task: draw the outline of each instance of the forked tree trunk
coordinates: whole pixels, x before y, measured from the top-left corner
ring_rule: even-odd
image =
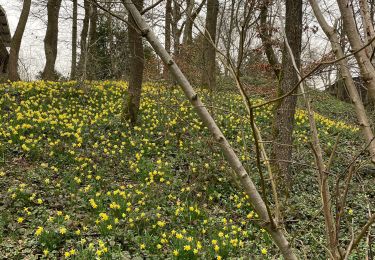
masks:
[[[200,118],[216,140],[222,151],[226,159],[232,168],[240,178],[241,182],[246,193],[249,197],[250,202],[261,219],[261,224],[270,235],[275,243],[279,248],[282,254],[285,259],[297,259],[297,258],[285,237],[281,229],[280,229],[271,223],[275,223],[270,219],[264,202],[247,172],[233,149],[200,99],[184,75],[152,31],[130,0],[122,0],[124,5],[136,22],[142,34],[149,42],[155,51],[169,68],[172,74],[178,82]]]
[[[47,29],[44,41],[46,63],[41,77],[45,80],[57,80],[56,76],[55,65],[57,55],[58,33],[58,25],[59,13],[61,5],[61,0],[48,0],[47,7],[48,16]]]
[[[184,31],[183,36],[183,44],[186,45],[191,45],[193,41],[193,28],[194,22],[197,16],[198,16],[206,1],[207,0],[203,0],[196,10],[194,10],[195,2],[195,0],[189,0],[188,2],[186,22]]]
[[[72,55],[71,68],[70,79],[72,80],[76,78],[77,62],[77,33],[78,24],[77,26],[78,18],[78,0],[72,0],[73,8],[72,28]]]
[[[215,45],[217,26],[217,21],[219,8],[219,4],[218,0],[207,0],[206,28],[205,29],[205,38],[203,46],[203,58],[202,81],[202,85],[208,87],[208,89],[212,90],[216,88],[216,51],[213,45]]]
[[[361,75],[367,87],[371,106],[375,106],[375,69],[371,62],[369,57],[368,57],[366,49],[359,51],[363,46],[360,36],[357,29],[355,21],[353,16],[352,7],[347,0],[337,0],[338,5],[341,13],[344,29],[346,36],[347,36],[353,51],[361,72]]]
[[[352,77],[347,59],[343,59],[345,55],[342,48],[340,44],[340,37],[335,29],[328,24],[325,19],[322,13],[316,0],[309,0],[311,6],[318,21],[324,32],[329,39],[334,53],[337,59],[341,59],[338,61],[339,69],[341,75],[349,93],[349,95],[354,105],[355,110],[360,127],[362,131],[363,136],[366,141],[373,162],[375,163],[375,146],[374,135],[371,128],[371,125],[367,116],[366,111],[355,84]]]
[[[8,67],[8,79],[12,81],[16,81],[20,79],[19,77],[18,70],[18,65],[19,53],[22,39],[23,35],[29,15],[30,11],[31,4],[31,0],[24,0],[23,7],[19,20],[17,27],[11,42]]]
[[[128,35],[130,55],[130,64],[133,64],[130,68],[130,76],[128,90],[128,96],[127,101],[124,105],[124,109],[123,114],[124,119],[129,119],[133,125],[136,124],[139,111],[141,94],[143,76],[144,64],[144,53],[142,36],[136,31],[137,24],[129,13],[128,22],[129,23],[128,30]],[[143,9],[144,0],[135,0],[133,2],[137,9],[139,11]]]
[[[275,109],[273,125],[273,146],[271,155],[273,171],[276,176],[285,199],[288,199],[288,194],[292,184],[292,178],[290,168],[292,157],[292,155],[294,119],[296,107],[297,97],[296,95],[290,95],[278,102]],[[285,28],[286,38],[293,52],[296,64],[299,69],[300,65],[301,48],[302,32],[302,0],[286,0],[286,15]],[[286,44],[284,44],[282,67],[282,79],[278,89],[278,97],[287,93],[299,82],[298,75],[293,64],[293,60],[289,54]]]

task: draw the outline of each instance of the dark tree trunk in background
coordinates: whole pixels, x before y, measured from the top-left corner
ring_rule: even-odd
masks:
[[[59,13],[61,5],[61,0],[48,0],[47,7],[48,16],[47,29],[44,41],[45,50],[46,62],[42,76],[43,80],[57,80],[56,76],[55,65],[57,55],[58,33],[58,25]]]
[[[110,75],[111,79],[115,79],[117,74],[116,62],[115,57],[115,52],[116,54],[115,48],[116,48],[114,39],[113,18],[109,13],[106,13],[107,23],[108,21],[109,40],[109,46],[110,50],[109,51],[110,55],[111,71]],[[112,4],[110,1],[106,1],[106,9],[112,12]]]
[[[296,108],[297,96],[295,95],[290,95],[276,105],[273,126],[273,138],[272,164],[280,188],[284,187],[283,195],[288,196],[288,191],[291,184],[291,177],[290,168],[292,157],[294,118]],[[294,56],[297,66],[300,67],[301,46],[302,32],[302,0],[286,0],[286,13],[285,30],[286,36]],[[288,92],[297,84],[299,80],[291,58],[287,48],[284,43],[284,46],[282,64],[282,79],[278,89],[278,95],[280,96]]]
[[[182,41],[184,45],[187,44],[191,44],[192,40],[192,34],[193,22],[191,19],[192,16],[195,3],[195,0],[187,0],[186,17],[185,27],[183,35],[183,41]]]
[[[31,0],[24,0],[23,7],[19,20],[17,27],[11,42],[9,58],[8,69],[8,79],[12,81],[16,81],[20,79],[19,77],[18,70],[18,65],[19,53],[22,39],[24,31],[25,31],[26,24],[29,16],[31,4]]]
[[[195,0],[189,0],[188,2],[188,6],[186,11],[187,13],[187,15],[185,27],[183,35],[183,44],[186,45],[191,45],[193,41],[193,27],[195,19],[196,19],[204,5],[206,1],[207,0],[203,0],[196,10],[194,10],[195,2]]]
[[[166,11],[165,22],[165,48],[169,55],[170,53],[171,55],[171,27],[172,19],[171,15],[172,11],[172,0],[167,0],[166,2],[166,6],[165,13]],[[168,79],[169,78],[168,67],[165,65],[163,69],[163,75],[164,79]]]
[[[236,69],[238,77],[242,76],[241,75],[241,68],[246,55],[246,51],[245,46],[248,33],[248,31],[251,19],[253,13],[253,9],[255,6],[255,2],[253,2],[248,5],[247,5],[244,11],[243,18],[243,20],[239,26],[238,24],[239,34],[240,34],[238,52],[237,63],[237,67]]]
[[[94,3],[91,6],[90,18],[89,29],[89,43],[87,53],[87,64],[89,64],[90,68],[88,72],[89,79],[96,79],[97,69],[96,70],[97,66],[96,63],[98,62],[97,55],[97,47],[96,49],[98,38],[97,34],[97,30],[98,12],[97,7]]]
[[[90,20],[90,31],[89,31],[91,43],[94,45],[95,45],[97,38],[97,30],[98,12],[97,7],[94,3],[91,7]]]
[[[80,46],[80,57],[78,65],[78,69],[79,77],[82,78],[86,73],[85,63],[87,55],[87,38],[89,30],[90,16],[90,4],[89,0],[84,0],[84,5],[85,13],[83,21],[82,29],[80,39],[81,37]]]
[[[71,68],[70,79],[72,80],[76,78],[77,62],[77,31],[78,9],[78,0],[72,0],[73,5],[73,9],[72,28],[72,55]]]
[[[270,4],[270,0],[265,0],[262,5],[260,11],[260,29],[259,27],[260,36],[265,52],[268,61],[272,68],[274,72],[274,73],[279,80],[281,80],[280,74],[281,72],[280,63],[277,57],[273,48],[272,41],[272,35],[271,30],[272,25],[268,20],[268,8]]]
[[[207,3],[206,27],[205,30],[205,39],[203,45],[203,61],[202,78],[202,82],[203,86],[207,86],[211,90],[216,88],[216,51],[213,45],[215,42],[216,37],[217,21],[219,8],[219,4],[218,0],[208,0]]]
[[[128,20],[129,24],[128,29],[128,36],[130,55],[130,64],[133,64],[130,68],[130,75],[128,91],[128,97],[127,101],[124,105],[124,109],[123,114],[124,119],[128,119],[133,125],[136,124],[139,111],[143,77],[144,63],[144,52],[142,36],[133,28],[138,28],[134,20],[130,14],[129,15]],[[139,11],[143,9],[143,0],[134,0],[133,2]]]

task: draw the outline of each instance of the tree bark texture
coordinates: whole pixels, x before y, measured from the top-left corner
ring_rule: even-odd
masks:
[[[288,196],[288,191],[291,185],[291,179],[290,166],[292,158],[293,134],[295,110],[296,110],[297,95],[290,95],[278,102],[275,109],[273,125],[273,146],[271,155],[273,172],[275,173],[277,180],[279,180],[279,187],[282,187],[284,195]],[[293,52],[293,54],[297,67],[300,67],[301,46],[302,34],[302,0],[286,0],[286,15],[285,28],[286,38]],[[289,54],[286,44],[284,44],[283,58],[282,63],[282,79],[278,88],[278,95],[281,96],[290,91],[299,81],[298,75],[293,65],[293,60]]]
[[[48,16],[47,29],[44,41],[45,53],[46,59],[46,63],[41,77],[45,80],[57,80],[56,76],[55,65],[57,55],[58,33],[58,25],[59,13],[61,5],[62,0],[48,0],[47,7]]]
[[[80,57],[78,65],[78,69],[79,77],[82,78],[84,74],[85,76],[86,74],[85,62],[87,59],[87,51],[88,53],[87,46],[87,39],[89,31],[90,17],[90,10],[91,6],[89,0],[84,0],[84,7],[85,13],[83,21],[80,44]]]
[[[226,40],[224,43],[225,47],[225,51],[227,59],[231,61],[231,53],[232,39],[234,27],[234,26],[235,6],[236,2],[235,0],[231,0],[230,11],[230,15],[229,28],[227,33],[226,34]],[[228,76],[229,72],[229,70],[226,66],[225,68],[225,76]]]
[[[355,53],[355,57],[359,66],[362,77],[368,89],[369,98],[371,106],[375,106],[375,69],[371,62],[369,57],[368,57],[366,49],[364,49],[358,52],[363,46],[360,36],[357,29],[355,21],[353,15],[352,7],[347,0],[337,0],[338,5],[341,13],[344,29],[346,35],[348,39],[352,49]]]
[[[78,0],[72,0],[73,8],[72,27],[72,55],[71,68],[70,79],[72,80],[76,79],[77,65],[77,44],[78,24],[77,26],[78,18]]]
[[[253,14],[253,8],[255,7],[255,3],[253,2],[246,6],[245,10],[243,14],[243,20],[239,26],[238,27],[240,36],[238,50],[236,73],[240,78],[241,75],[241,69],[245,56],[246,51],[245,49],[245,45],[251,19],[251,18]]]
[[[173,1],[172,10],[172,20],[171,27],[173,38],[173,49],[174,56],[178,56],[180,52],[180,40],[183,29],[185,25],[185,23],[182,24],[180,28],[179,27],[179,23],[182,17],[180,5],[177,0],[171,0]]]
[[[164,37],[165,43],[165,48],[168,53],[171,54],[171,31],[172,15],[171,17],[172,9],[172,0],[168,0],[166,1],[165,16],[165,39]],[[163,70],[163,76],[165,80],[168,80],[169,76],[168,69],[166,65],[164,65]]]
[[[367,0],[359,0],[359,2],[361,14],[363,25],[365,42],[366,44],[370,42],[375,36],[374,26],[372,20],[370,11]],[[371,59],[372,55],[375,48],[375,41],[372,41],[370,45],[367,48],[367,54],[371,61]]]
[[[270,0],[265,0],[262,5],[260,11],[260,29],[259,27],[260,36],[265,52],[267,59],[273,70],[276,77],[280,80],[281,80],[281,66],[279,61],[274,51],[272,43],[272,35],[270,32],[271,28],[270,27],[272,26],[268,20],[268,8],[270,4]]]
[[[219,7],[219,0],[207,0],[206,28],[205,29],[205,39],[203,45],[203,58],[202,81],[202,85],[208,87],[208,89],[212,90],[216,88],[216,51],[214,46],[215,44],[217,26],[217,22]]]
[[[138,33],[137,29],[137,24],[129,13],[128,22],[129,22],[128,35],[130,55],[130,73],[127,102],[125,103],[124,112],[124,118],[130,120],[132,124],[136,124],[139,111],[143,77],[144,65],[144,52],[142,36]],[[137,9],[139,11],[143,9],[144,0],[134,0],[133,2]]]
[[[96,49],[98,39],[97,32],[98,12],[96,4],[92,4],[91,7],[90,17],[89,30],[89,40],[87,54],[87,64],[91,65],[88,71],[88,79],[92,80],[96,79],[97,73],[97,65],[96,65],[98,61],[97,56],[97,47]]]
[[[186,12],[186,22],[184,31],[183,36],[183,44],[186,45],[191,45],[193,41],[193,28],[194,22],[197,16],[198,16],[206,1],[207,0],[203,0],[199,6],[194,10],[195,2],[195,0],[188,0],[187,4],[188,4]]]
[[[20,79],[18,72],[18,67],[19,53],[23,36],[27,22],[29,16],[31,4],[31,0],[24,0],[22,10],[17,27],[12,39],[10,49],[8,68],[8,79],[12,81],[16,81]]]

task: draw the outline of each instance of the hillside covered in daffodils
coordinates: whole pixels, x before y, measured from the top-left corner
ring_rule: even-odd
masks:
[[[133,128],[120,118],[127,87],[124,82],[99,82],[80,87],[74,82],[63,83],[41,82],[17,82],[0,85],[0,156],[0,249],[2,257],[10,259],[36,258],[111,259],[141,258],[164,259],[224,259],[238,257],[274,258],[279,253],[265,231],[257,226],[257,216],[246,198],[230,177],[230,170],[218,148],[178,88],[149,84],[144,85],[139,125]],[[295,144],[296,154],[294,172],[302,181],[296,184],[297,189],[291,199],[295,205],[287,215],[287,223],[292,231],[290,238],[297,234],[299,239],[292,239],[293,246],[308,255],[325,255],[316,238],[324,235],[317,185],[314,181],[313,157],[309,148],[309,126],[306,112],[300,109],[296,116]],[[255,167],[255,155],[250,125],[240,96],[230,92],[210,94],[200,91],[205,103],[240,156],[252,178],[258,179]],[[341,136],[339,149],[332,170],[339,173],[349,159],[362,149],[357,127],[316,114],[316,118],[325,156],[329,156],[337,135]],[[272,106],[256,111],[256,119],[265,141],[270,139]],[[359,227],[362,220],[356,218],[356,211],[365,211],[366,204],[357,205],[354,201],[350,201],[345,215],[347,222]]]

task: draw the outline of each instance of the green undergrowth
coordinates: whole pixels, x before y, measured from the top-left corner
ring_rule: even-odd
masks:
[[[144,86],[139,124],[133,128],[121,121],[122,101],[126,93],[126,84],[122,82],[97,82],[84,87],[77,87],[75,83],[19,82],[0,86],[0,122],[0,150],[1,154],[0,175],[0,250],[2,257],[10,259],[68,258],[79,259],[124,259],[128,258],[175,259],[199,259],[256,258],[273,259],[280,254],[266,232],[257,225],[258,218],[247,198],[232,182],[230,169],[217,146],[179,89],[150,84]],[[311,150],[308,123],[305,111],[298,110],[296,116],[294,172],[295,184],[286,218],[286,224],[292,244],[300,252],[314,258],[325,258],[323,221]],[[207,91],[200,91],[200,95],[240,157],[249,173],[257,184],[259,180],[255,165],[255,155],[248,117],[239,96],[230,92],[221,92],[208,96]],[[350,159],[363,148],[357,127],[347,122],[317,115],[316,118],[326,161],[330,154],[337,135],[340,135],[340,143],[332,169],[332,181],[339,175],[344,173]],[[356,185],[343,218],[344,230],[360,226],[364,222],[370,177],[361,173],[361,185]],[[256,120],[266,141],[271,139],[272,106],[256,110]],[[358,260],[363,256],[366,245],[361,245],[355,256]],[[258,98],[255,103],[264,102]]]

